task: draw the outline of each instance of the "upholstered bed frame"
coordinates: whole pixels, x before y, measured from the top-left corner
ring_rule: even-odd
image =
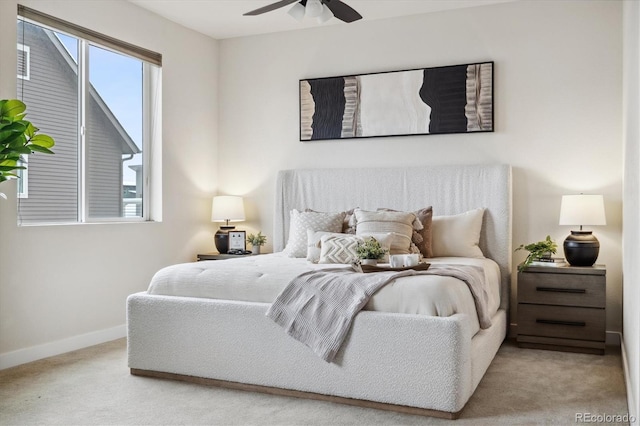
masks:
[[[273,242],[276,251],[282,250],[287,239],[289,212],[292,208],[325,211],[339,211],[357,207],[368,209],[387,207],[402,210],[414,210],[432,205],[436,216],[460,213],[479,207],[486,207],[480,242],[484,255],[498,262],[501,270],[501,307],[492,319],[492,326],[473,335],[465,315],[457,314],[450,317],[437,317],[365,311],[357,315],[346,341],[333,363],[326,363],[304,346],[295,341],[264,316],[269,304],[209,299],[148,295],[145,291],[128,297],[128,361],[132,374],[193,381],[208,384],[301,397],[308,397],[364,406],[451,418],[457,418],[483,376],[506,335],[511,266],[511,167],[504,165],[472,165],[468,166],[434,166],[403,168],[291,170],[278,173],[276,212]]]

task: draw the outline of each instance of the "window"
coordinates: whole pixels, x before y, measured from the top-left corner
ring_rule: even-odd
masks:
[[[29,46],[25,46],[18,43],[17,48],[17,75],[18,79],[30,80],[30,50]]]
[[[28,173],[22,173],[18,185],[19,196],[18,213],[19,224],[149,220],[149,177],[151,145],[159,139],[157,119],[159,99],[160,55],[145,57],[146,51],[24,7],[19,5],[18,36],[18,52],[24,52],[23,59],[18,61],[18,96],[27,106],[28,119],[42,132],[53,137],[56,142],[53,155],[29,155]]]

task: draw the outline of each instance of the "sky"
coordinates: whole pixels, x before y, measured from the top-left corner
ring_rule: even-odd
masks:
[[[142,79],[143,75],[142,61],[119,54],[91,45],[89,49],[89,79],[91,83],[137,146],[142,150]],[[78,51],[78,39],[63,34],[55,33],[77,63]],[[135,155],[133,159],[125,162],[123,169],[123,179],[125,183],[135,184],[135,173],[127,166],[138,164],[142,161],[141,155]]]

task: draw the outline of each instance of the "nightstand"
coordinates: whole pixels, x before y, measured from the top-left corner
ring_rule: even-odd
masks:
[[[517,317],[518,331],[517,342],[520,347],[598,354],[604,354],[605,348],[606,303],[606,269],[604,265],[595,265],[591,267],[528,267],[518,274],[518,306]]]
[[[205,254],[198,254],[197,256],[197,260],[199,261],[212,260],[222,260],[238,258],[250,256],[254,254],[238,255],[229,254],[211,253],[207,253]]]

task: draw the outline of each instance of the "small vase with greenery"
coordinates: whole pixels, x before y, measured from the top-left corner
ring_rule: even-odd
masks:
[[[369,237],[358,243],[356,247],[356,253],[362,264],[377,264],[378,260],[382,259],[387,252],[374,237]]]
[[[32,123],[24,119],[26,115],[26,105],[18,99],[11,99],[7,100],[0,100],[0,183],[19,176],[13,172],[17,170],[26,169],[21,163],[23,156],[38,152],[49,154],[54,154],[50,149],[55,145],[53,138],[44,134],[38,134],[39,129],[35,127]],[[0,197],[7,198],[4,194],[0,192]]]
[[[265,244],[267,240],[266,236],[262,235],[260,231],[258,234],[248,234],[246,242],[252,245],[252,252],[255,254],[260,254],[260,247],[264,245]]]
[[[557,252],[557,244],[553,241],[549,235],[548,235],[545,240],[533,243],[526,245],[520,245],[515,251],[521,250],[523,249],[529,252],[528,256],[523,263],[519,266],[518,270],[521,271],[528,266],[535,260],[542,258],[549,257]]]

